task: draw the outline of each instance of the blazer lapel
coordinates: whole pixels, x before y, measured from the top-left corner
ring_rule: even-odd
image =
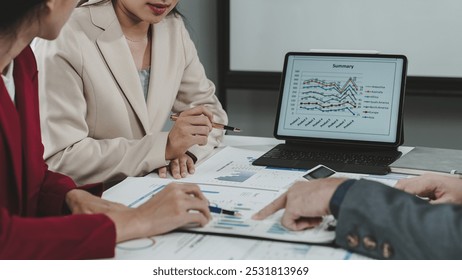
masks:
[[[174,103],[181,80],[182,73],[178,73],[179,58],[184,54],[178,52],[178,44],[172,41],[170,30],[165,22],[161,22],[156,24],[152,25],[152,33],[151,66],[149,88],[148,93],[147,104],[149,119],[153,120],[151,130],[159,130],[153,126],[163,125],[167,119]],[[171,104],[171,106],[165,106],[165,104]],[[170,100],[166,102],[165,99],[172,99]]]
[[[13,175],[16,182],[18,197],[22,197],[22,188],[21,190],[22,182],[22,154],[21,139],[22,139],[20,127],[20,121],[18,113],[15,106],[10,97],[6,89],[2,78],[0,78],[0,124],[0,129],[3,128],[3,131],[0,132],[2,137],[6,139],[6,143],[9,148],[12,166],[14,173]]]
[[[138,117],[146,133],[149,129],[149,124],[147,108],[137,69],[134,62],[118,21],[111,5],[90,7],[93,23],[103,29],[101,35],[96,39],[96,43],[109,69],[114,77],[115,81],[130,104],[133,110]]]

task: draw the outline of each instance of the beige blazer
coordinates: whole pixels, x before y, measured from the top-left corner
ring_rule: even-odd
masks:
[[[37,42],[35,49],[39,67],[39,74],[42,134],[45,150],[44,157],[50,168],[70,176],[79,184],[94,182],[119,180],[127,176],[141,176],[167,164],[165,154],[168,132],[161,132],[171,112],[180,112],[199,105],[204,105],[214,113],[214,122],[227,123],[227,116],[215,95],[215,88],[212,82],[207,79],[193,43],[190,38],[181,18],[168,16],[161,22],[152,26],[153,33],[151,72],[147,102],[145,100],[139,76],[134,62],[111,3],[101,6],[77,8],[57,39],[51,42],[42,40]],[[199,159],[205,157],[222,139],[224,132],[213,128],[206,146],[193,146],[188,150]]]

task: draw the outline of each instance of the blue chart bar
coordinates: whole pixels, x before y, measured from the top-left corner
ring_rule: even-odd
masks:
[[[344,256],[344,260],[348,260],[351,259],[352,255],[352,254],[353,253],[349,252]]]
[[[309,245],[300,245],[302,246],[295,247],[294,246],[293,251],[297,253],[299,255],[303,255],[301,256],[307,255],[311,248],[311,246]]]
[[[219,191],[215,191],[201,190],[203,193],[215,194],[219,194],[220,192]]]
[[[141,202],[145,200],[146,200],[154,195],[158,192],[162,190],[165,186],[166,185],[162,185],[155,189],[140,197],[128,205],[128,207],[132,208]]]
[[[285,228],[281,225],[277,223],[276,223],[271,226],[271,227],[268,231],[268,233],[273,234],[285,235],[285,234],[289,233],[289,230]]]
[[[251,225],[247,224],[242,223],[242,224],[230,222],[219,222],[216,224],[224,226],[239,227],[251,227],[249,226]]]
[[[224,217],[220,217],[218,221],[216,222],[214,226],[220,228],[226,227],[237,228],[250,227],[250,225],[244,221],[241,217],[231,216],[222,216]]]
[[[223,176],[215,178],[216,180],[232,182],[239,182],[241,183],[245,181],[257,173],[250,171],[236,171],[231,174],[232,175],[224,176]]]

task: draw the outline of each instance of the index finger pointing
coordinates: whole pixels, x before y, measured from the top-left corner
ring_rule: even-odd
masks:
[[[272,214],[285,207],[287,198],[287,193],[284,193],[279,197],[263,208],[258,212],[252,216],[252,219],[257,220],[262,220],[266,218]]]

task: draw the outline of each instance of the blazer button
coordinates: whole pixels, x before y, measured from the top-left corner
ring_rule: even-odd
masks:
[[[358,235],[349,233],[346,238],[347,239],[347,243],[350,248],[354,248],[358,247],[359,243],[359,239]]]
[[[394,252],[393,248],[389,243],[385,242],[382,246],[382,254],[385,259],[389,259],[393,256]]]
[[[369,250],[373,250],[376,249],[377,245],[377,243],[375,239],[369,236],[367,236],[363,238],[363,244],[365,248]]]

